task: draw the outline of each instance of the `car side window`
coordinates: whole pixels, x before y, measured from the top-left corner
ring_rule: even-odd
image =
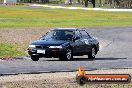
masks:
[[[80,37],[81,39],[82,36],[80,32],[81,31],[75,31],[75,37]]]
[[[80,31],[82,35],[83,38],[90,38],[89,34],[85,31],[83,30],[84,31]]]
[[[89,38],[92,38],[88,32],[86,32]]]

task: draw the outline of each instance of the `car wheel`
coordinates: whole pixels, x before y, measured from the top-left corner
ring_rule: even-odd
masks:
[[[94,47],[92,47],[91,51],[88,55],[89,60],[90,59],[94,59],[96,54],[96,51]]]
[[[68,48],[65,53],[65,54],[60,57],[60,60],[71,60],[73,58],[72,51],[72,50]]]
[[[31,59],[34,61],[38,61],[39,60],[39,56],[31,56]]]

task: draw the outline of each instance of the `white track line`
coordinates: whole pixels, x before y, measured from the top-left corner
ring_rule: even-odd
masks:
[[[110,9],[96,8],[91,8],[77,7],[67,7],[59,6],[55,6],[43,5],[37,4],[33,4],[29,6],[43,7],[52,8],[64,9],[68,9],[77,10],[75,9],[82,10],[88,10],[101,11],[108,11],[121,12],[132,12],[132,9]]]

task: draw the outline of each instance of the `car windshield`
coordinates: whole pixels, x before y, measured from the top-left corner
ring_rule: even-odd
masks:
[[[52,39],[63,40],[70,40],[71,41],[73,37],[74,33],[73,31],[67,30],[51,30],[53,31],[49,31],[45,36],[40,39],[45,40]]]

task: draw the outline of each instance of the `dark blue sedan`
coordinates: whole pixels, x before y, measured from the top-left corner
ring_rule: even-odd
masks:
[[[73,56],[77,56],[88,55],[88,59],[89,57],[90,59],[95,58],[95,56],[99,50],[99,42],[94,38],[90,36],[88,32],[87,33],[84,29],[74,28],[54,28],[56,29],[52,29],[38,40],[34,41],[29,45],[28,49],[28,53],[33,61],[38,61],[40,57],[44,57],[51,58],[51,57],[58,58],[61,60],[69,60],[73,59]]]

